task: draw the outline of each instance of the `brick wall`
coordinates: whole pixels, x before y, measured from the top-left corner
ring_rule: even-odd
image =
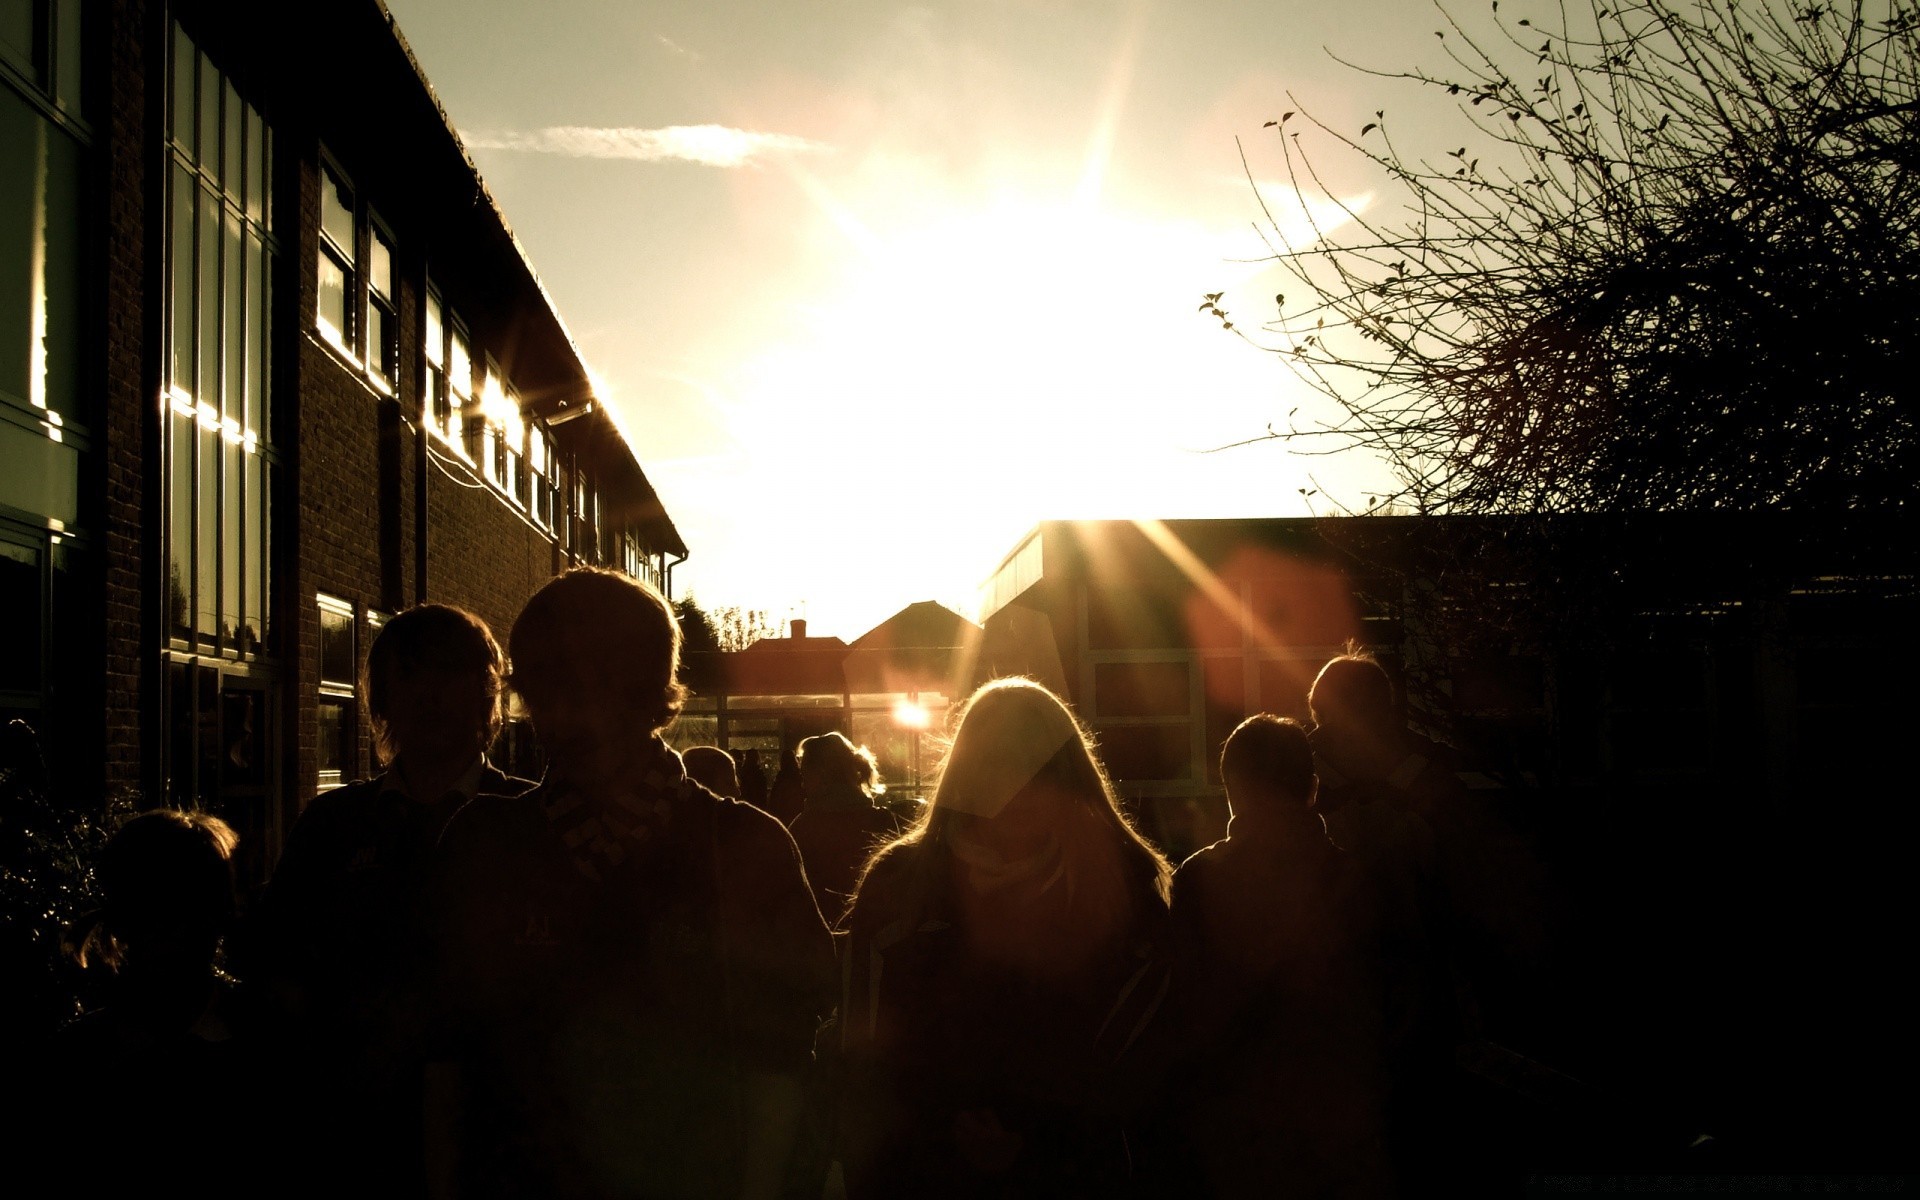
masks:
[[[148,463],[157,463],[153,399],[158,395],[159,306],[146,304],[155,255],[144,230],[160,210],[149,190],[148,162],[160,136],[149,100],[148,55],[161,23],[140,0],[104,7],[105,34],[100,43],[104,81],[99,90],[93,202],[102,234],[96,244],[100,342],[95,349],[101,400],[88,491],[98,498],[99,559],[104,579],[99,604],[99,658],[87,665],[99,678],[103,719],[97,777],[88,782],[110,794],[141,787],[145,766],[157,766],[158,735],[142,737],[158,714],[147,698],[154,676],[149,626],[154,606],[143,599],[142,576],[157,569],[157,472],[147,472]],[[145,514],[156,513],[151,529]]]

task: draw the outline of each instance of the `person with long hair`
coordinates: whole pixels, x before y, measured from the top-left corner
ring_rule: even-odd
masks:
[[[1152,969],[1151,941],[1165,913],[1170,872],[1166,859],[1128,822],[1085,731],[1058,696],[1032,681],[1014,678],[987,683],[965,703],[932,802],[912,828],[872,858],[846,919],[850,941],[842,1026],[847,1078],[840,1150],[849,1196],[1044,1195],[1111,1194],[1125,1183],[1127,1153],[1118,1122],[1095,1115],[1101,1080],[1144,1023],[1155,989],[1139,985]]]
[[[858,747],[837,731],[806,738],[798,749],[805,807],[789,826],[800,852],[820,910],[830,924],[837,924],[848,906],[856,879],[874,850],[900,834],[899,821],[890,811],[875,804],[875,797],[884,792],[875,758],[865,746]]]

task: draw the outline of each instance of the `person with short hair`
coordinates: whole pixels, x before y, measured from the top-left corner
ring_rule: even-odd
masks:
[[[611,571],[579,567],[551,580],[527,603],[511,631],[512,685],[525,703],[550,765],[539,789],[509,802],[468,808],[446,830],[436,888],[446,941],[441,983],[448,1018],[446,1119],[454,1155],[449,1178],[465,1196],[772,1197],[786,1188],[802,1114],[802,1089],[818,1027],[831,1006],[832,948],[792,839],[777,821],[746,803],[718,797],[688,778],[681,759],[659,736],[680,711],[679,628],[667,602],[647,584]]]
[[[1225,1197],[1275,1194],[1374,1195],[1386,1188],[1384,1034],[1380,1012],[1377,912],[1358,866],[1330,843],[1313,805],[1318,786],[1307,731],[1293,720],[1264,713],[1243,720],[1223,745],[1220,762],[1231,814],[1227,837],[1189,857],[1174,875],[1170,928],[1176,964],[1167,1015],[1183,1043],[1176,1109],[1202,1179],[1198,1191]]]
[[[703,745],[689,748],[680,754],[688,777],[705,787],[717,796],[728,799],[742,800],[741,784],[734,758],[725,750],[717,746]]]
[[[858,875],[874,852],[901,834],[899,819],[873,801],[885,791],[872,751],[856,746],[838,731],[806,738],[797,749],[804,795],[804,809],[788,826],[801,852],[820,910],[831,924],[837,924],[850,902]]]
[[[1158,1001],[1150,947],[1165,913],[1168,866],[1125,816],[1086,731],[1059,698],[1036,682],[1015,678],[986,683],[965,703],[932,802],[915,825],[868,864],[847,917],[849,974],[841,1013],[847,1082],[841,1151],[848,1196],[1111,1195],[1132,1186],[1121,1119],[1107,1109],[1102,1087]]]
[[[485,757],[502,724],[503,655],[485,621],[462,608],[426,603],[393,616],[375,637],[361,675],[361,694],[383,773],[315,796],[293,828],[270,882],[252,938],[249,983],[263,991],[292,1059],[297,1125],[313,1154],[315,1192],[341,1186],[410,1193],[422,1187],[420,1094],[430,1020],[429,985],[434,954],[427,900],[432,855],[445,824],[465,805],[520,793],[534,785],[499,772]]]
[[[201,1197],[257,1195],[269,1163],[270,1123],[260,1097],[268,1079],[231,983],[220,967],[220,949],[236,913],[233,855],[239,839],[227,823],[204,812],[160,809],[133,816],[113,834],[95,864],[100,907],[69,931],[69,953],[82,971],[103,976],[100,1005],[60,1032],[34,1061],[12,1063],[16,1093],[26,1104],[9,1117],[8,1130],[24,1140],[9,1148],[17,1172],[30,1155],[42,1165],[41,1179],[64,1180],[63,1191],[120,1196],[152,1191]]]

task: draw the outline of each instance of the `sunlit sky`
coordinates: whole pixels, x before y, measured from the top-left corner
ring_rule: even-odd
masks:
[[[952,0],[946,3],[561,0],[389,0],[389,6],[625,425],[693,554],[674,581],[705,604],[755,607],[849,640],[911,601],[933,598],[972,616],[979,584],[1038,519],[1298,515],[1385,485],[1381,469],[1355,457],[1299,459],[1273,442],[1209,455],[1314,402],[1278,362],[1196,311],[1203,293],[1226,291],[1229,311],[1256,327],[1284,279],[1260,263],[1259,207],[1235,138],[1277,219],[1298,220],[1268,121],[1298,103],[1332,125],[1356,129],[1393,92],[1328,56],[1386,67],[1433,59],[1438,13],[1422,0],[1347,0],[1319,7],[1203,0]],[[1372,203],[1363,177],[1334,171],[1328,184],[1353,203]]]

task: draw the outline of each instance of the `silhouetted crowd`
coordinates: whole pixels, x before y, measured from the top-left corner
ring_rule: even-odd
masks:
[[[43,1106],[19,1126],[75,1192],[179,1189],[186,1195],[752,1197],[1425,1195],[1458,1178],[1454,1051],[1475,1033],[1474,979],[1502,950],[1499,905],[1477,894],[1486,838],[1444,750],[1401,726],[1382,667],[1357,653],[1327,663],[1309,696],[1314,727],[1262,713],[1235,728],[1219,754],[1232,817],[1225,837],[1175,868],[1127,817],[1085,727],[1052,691],[1021,677],[988,682],[962,704],[932,798],[909,813],[883,806],[874,757],[837,733],[807,739],[771,784],[715,746],[677,753],[661,737],[681,709],[678,626],[660,594],[623,574],[579,568],[547,583],[512,625],[508,658],[472,613],[426,604],[392,618],[373,641],[360,685],[383,773],[319,795],[296,822],[263,899],[237,921],[230,828],[206,814],[154,810],[121,827],[98,866],[102,907],[73,931],[73,955],[107,980],[99,1003],[23,1075]],[[509,686],[527,708],[549,766],[537,785],[488,763]]]

